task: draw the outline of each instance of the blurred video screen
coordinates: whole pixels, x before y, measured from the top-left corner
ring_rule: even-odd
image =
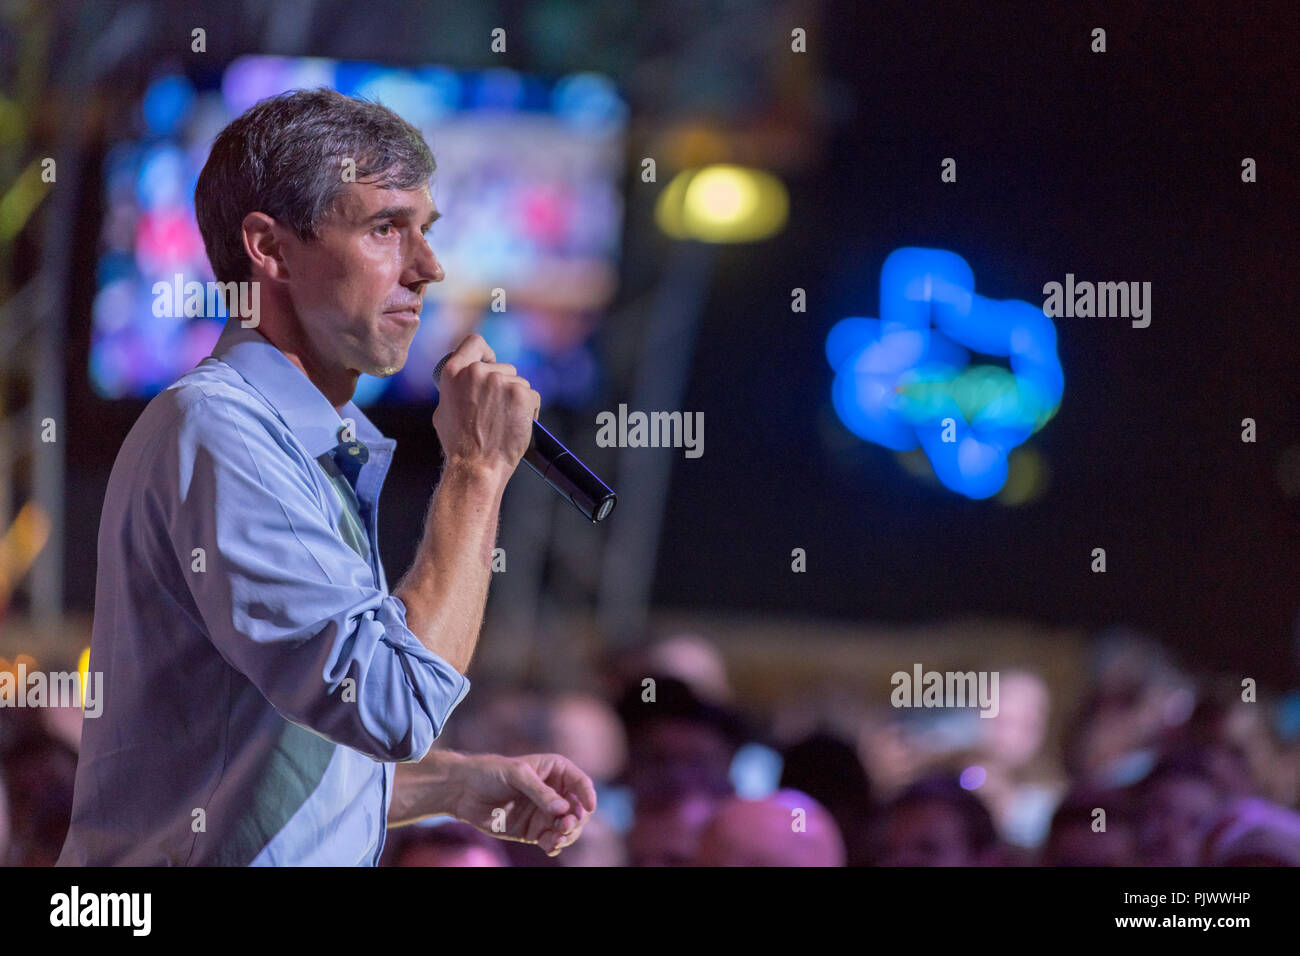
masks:
[[[150,398],[209,354],[225,321],[224,307],[198,316],[156,316],[154,284],[214,280],[192,206],[195,185],[215,135],[231,120],[262,98],[293,89],[323,87],[381,102],[422,131],[437,161],[431,193],[442,216],[428,236],[447,278],[428,287],[422,319],[405,367],[391,378],[360,377],[355,397],[356,404],[429,402],[435,394],[431,373],[440,358],[471,331],[484,335],[499,359],[515,365],[551,405],[581,408],[598,389],[600,370],[593,346],[595,331],[616,290],[622,223],[626,103],[610,80],[589,72],[545,79],[505,70],[461,71],[438,67],[406,68],[325,59],[252,56],[233,60],[214,89],[179,73],[158,76],[148,85],[133,112],[134,128],[105,154],[105,215],[98,249],[89,372],[96,393],[107,399]]]

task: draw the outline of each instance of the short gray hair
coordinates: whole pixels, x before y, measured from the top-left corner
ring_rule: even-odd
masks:
[[[242,221],[249,212],[260,211],[293,230],[304,242],[316,237],[318,225],[332,207],[343,187],[342,164],[346,157],[356,162],[356,180],[396,189],[411,189],[427,182],[437,167],[431,151],[418,130],[391,110],[375,102],[349,97],[330,88],[287,92],[258,102],[224,128],[215,140],[195,190],[196,217],[215,276],[220,282],[243,281],[251,278],[251,264],[242,245]]]

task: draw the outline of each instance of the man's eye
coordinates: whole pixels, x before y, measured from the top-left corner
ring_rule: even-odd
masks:
[[[385,236],[391,233],[392,228],[393,228],[391,223],[383,223],[377,226],[376,226],[374,231],[379,234]]]

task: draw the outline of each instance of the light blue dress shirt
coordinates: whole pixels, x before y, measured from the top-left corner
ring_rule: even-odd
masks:
[[[389,593],[376,538],[377,500],[395,448],[351,401],[339,412],[296,366],[254,329],[243,329],[237,317],[229,319],[211,355],[150,402],[124,441],[110,477],[101,520],[90,670],[103,673],[103,712],[84,721],[71,824],[59,865],[373,865],[382,853],[395,762],[421,759],[469,689],[469,680],[422,644],[407,627],[404,603]],[[335,452],[348,437],[360,443],[365,464],[340,470]]]

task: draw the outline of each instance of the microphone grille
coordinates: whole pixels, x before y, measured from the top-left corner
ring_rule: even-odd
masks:
[[[435,385],[440,385],[440,377],[446,363],[454,353],[448,352],[437,364],[433,372],[433,378]]]

